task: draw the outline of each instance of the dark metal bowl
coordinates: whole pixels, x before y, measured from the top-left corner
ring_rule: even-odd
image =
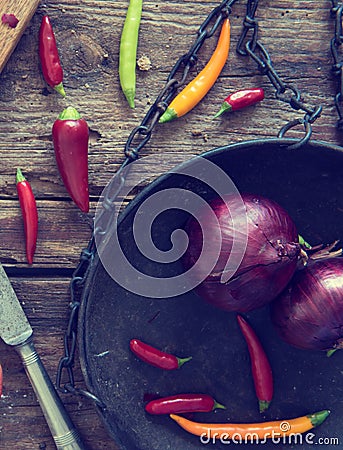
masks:
[[[250,364],[245,343],[239,331],[234,314],[221,311],[207,304],[193,292],[167,299],[151,299],[134,294],[118,285],[108,274],[97,256],[87,278],[79,316],[79,343],[82,368],[88,388],[107,405],[105,409],[99,408],[99,412],[118,447],[127,450],[192,450],[206,447],[200,440],[181,429],[168,417],[148,416],[144,410],[144,398],[155,394],[163,396],[183,392],[206,392],[227,406],[227,410],[193,415],[194,420],[208,422],[253,422],[277,419],[286,419],[330,408],[331,414],[324,424],[313,431],[314,437],[303,438],[303,444],[283,442],[276,446],[275,442],[264,443],[263,448],[296,448],[311,449],[320,438],[338,438],[341,446],[343,442],[342,420],[343,414],[342,370],[343,354],[339,351],[330,358],[321,352],[299,350],[291,347],[280,340],[270,322],[268,307],[251,312],[248,317],[259,335],[271,360],[275,379],[275,395],[269,410],[263,415],[259,414],[250,371]],[[327,243],[343,238],[343,148],[320,142],[310,142],[298,150],[288,150],[291,139],[269,139],[245,142],[215,149],[202,155],[222,168],[231,178],[240,191],[260,194],[275,200],[287,210],[296,223],[299,232],[311,243]],[[138,268],[151,271],[161,277],[171,276],[180,269],[180,264],[164,264],[149,262],[139,253],[132,240],[132,222],[139,205],[155,192],[175,186],[193,190],[205,198],[210,194],[195,183],[193,187],[186,177],[167,173],[150,184],[128,205],[119,218],[118,231],[127,252],[133,257]],[[135,337],[182,357],[192,355],[193,359],[178,371],[164,372],[141,362],[129,352],[129,340]],[[165,248],[172,230],[184,227],[185,214],[174,209],[161,216],[155,226],[154,243],[158,248]],[[227,444],[218,442],[214,448],[227,448]],[[338,448],[332,440],[326,448]],[[196,158],[185,164],[196,164]],[[248,448],[261,446],[246,444]]]

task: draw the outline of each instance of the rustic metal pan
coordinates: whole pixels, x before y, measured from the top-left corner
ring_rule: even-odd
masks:
[[[194,420],[245,422],[289,418],[328,408],[333,412],[324,424],[302,442],[301,448],[310,449],[320,438],[332,440],[326,448],[339,448],[332,439],[337,438],[342,446],[343,441],[342,420],[343,414],[342,370],[343,354],[338,352],[328,359],[322,352],[309,352],[295,349],[280,341],[270,323],[267,306],[248,315],[261,338],[271,359],[275,377],[275,397],[267,413],[262,417],[258,411],[250,373],[249,359],[245,344],[238,330],[234,315],[217,310],[204,302],[193,292],[169,299],[151,299],[138,296],[119,286],[108,274],[97,256],[87,278],[79,316],[79,343],[82,368],[88,388],[107,406],[99,412],[118,447],[127,450],[191,450],[207,447],[196,437],[188,434],[167,417],[148,416],[144,411],[144,399],[151,394],[166,395],[182,392],[207,392],[227,406],[227,410],[214,413],[194,415]],[[215,149],[202,155],[222,168],[231,178],[241,192],[250,192],[264,195],[279,202],[293,217],[301,234],[311,243],[328,242],[343,238],[343,152],[342,147],[311,141],[296,151],[288,149],[291,139],[270,139],[245,142]],[[196,184],[190,185],[188,179],[167,173],[150,184],[132,201],[120,216],[118,231],[126,248],[142,271],[149,270],[161,277],[173,276],[180,269],[179,265],[154,263],[150,266],[134,245],[132,237],[132,222],[139,205],[155,192],[174,186],[194,190],[205,198],[210,194]],[[193,360],[177,371],[167,373],[151,367],[136,359],[129,351],[129,340],[136,337],[181,356],[193,355]],[[185,216],[181,211],[174,210],[162,215],[156,224],[154,240],[157,247],[166,249],[171,231],[183,227]],[[280,443],[279,448],[299,448],[299,444]],[[263,448],[277,448],[276,443],[269,442]],[[227,448],[227,443],[217,443],[214,448]],[[247,444],[248,448],[260,446]]]

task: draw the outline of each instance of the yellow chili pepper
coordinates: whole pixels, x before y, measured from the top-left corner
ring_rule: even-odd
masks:
[[[321,424],[330,414],[330,410],[325,410],[312,414],[292,419],[266,422],[237,424],[233,423],[204,423],[194,422],[183,417],[170,413],[170,417],[184,429],[190,433],[199,436],[214,439],[228,440],[233,437],[248,441],[261,439],[276,438],[292,435],[299,433],[303,433]]]
[[[187,113],[198,104],[211,88],[220,74],[228,57],[230,44],[230,23],[229,19],[225,19],[221,31],[217,46],[212,56],[205,67],[173,100],[159,120],[160,124],[182,116]]]

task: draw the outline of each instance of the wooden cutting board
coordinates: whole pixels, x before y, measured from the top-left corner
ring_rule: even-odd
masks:
[[[7,61],[15,48],[39,4],[41,0],[0,0],[0,74],[3,69]],[[2,23],[1,19],[4,14],[14,14],[19,21],[16,27],[12,28],[7,25]]]

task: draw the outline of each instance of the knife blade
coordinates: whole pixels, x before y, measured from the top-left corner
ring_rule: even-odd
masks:
[[[0,262],[0,336],[6,344],[13,346],[21,358],[24,367],[39,402],[55,443],[57,450],[85,450],[81,439],[53,385],[34,346],[33,339],[33,331],[14,290],[9,280],[3,267]]]
[[[9,345],[18,345],[25,341],[32,335],[33,331],[22,308],[1,264],[0,266],[0,335],[4,342]]]

